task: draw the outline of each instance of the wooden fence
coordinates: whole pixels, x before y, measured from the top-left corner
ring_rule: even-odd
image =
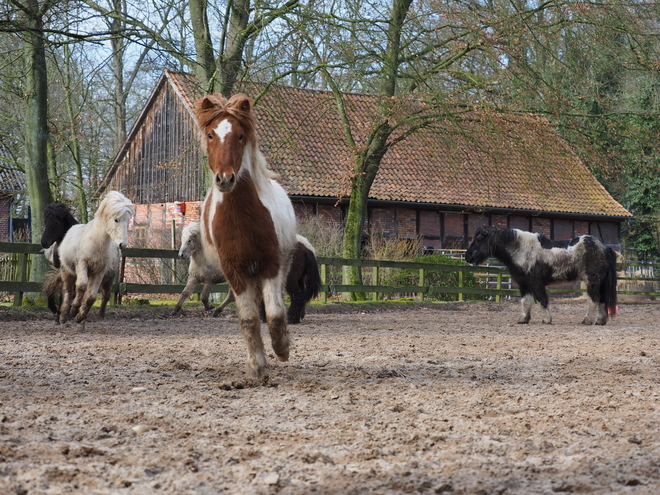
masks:
[[[375,301],[381,293],[417,294],[422,299],[443,294],[455,294],[458,301],[462,301],[466,295],[492,297],[496,302],[506,295],[518,295],[518,290],[511,288],[510,278],[506,269],[499,266],[480,266],[387,261],[381,260],[356,260],[318,257],[317,261],[320,268],[322,283],[321,302],[327,302],[329,294],[348,293],[370,293]],[[37,244],[0,242],[0,254],[5,253],[11,255],[9,262],[14,264],[13,280],[0,280],[0,292],[14,293],[14,306],[20,306],[24,292],[41,292],[41,281],[28,281],[29,268],[32,256],[42,256],[41,246]],[[178,251],[171,249],[153,249],[127,248],[122,251],[122,264],[118,279],[112,290],[115,295],[114,302],[120,304],[123,296],[130,294],[180,294],[185,284],[156,284],[130,283],[124,281],[124,269],[127,259],[138,258],[165,259],[178,259]],[[329,267],[341,267],[343,266],[360,266],[365,271],[371,271],[371,279],[374,283],[367,285],[344,285],[331,283],[328,276]],[[418,285],[401,285],[397,286],[379,285],[380,271],[385,268],[417,270]],[[646,277],[624,276],[618,279],[622,281],[652,282],[654,286],[660,281],[660,277],[653,276],[660,271],[660,264],[633,262],[619,265],[620,270],[645,272]],[[457,286],[435,286],[426,284],[427,273],[434,272],[452,272],[457,274]],[[632,294],[648,296],[660,296],[660,292],[655,287],[649,291],[618,290],[618,294]],[[463,283],[465,273],[472,273],[483,282],[476,287],[468,287]],[[549,289],[550,292],[584,292],[584,289],[572,289]],[[214,287],[214,292],[227,292],[228,284],[219,284]],[[195,290],[199,293],[203,289],[201,284]]]

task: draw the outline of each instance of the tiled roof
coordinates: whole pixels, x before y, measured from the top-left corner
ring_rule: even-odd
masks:
[[[612,197],[543,117],[533,115],[466,112],[453,119],[446,119],[432,128],[416,132],[386,153],[370,192],[370,199],[378,200],[466,206],[476,208],[499,208],[621,217],[631,217],[630,213]],[[332,94],[328,92],[281,86],[271,86],[255,107],[260,145],[271,167],[279,173],[283,184],[291,196],[346,197],[346,180],[351,170],[351,151],[346,143]],[[355,137],[363,142],[376,109],[376,98],[361,94],[345,94],[345,100]],[[193,75],[171,72],[165,74],[190,107],[201,94]],[[246,87],[242,90],[254,98],[256,91]]]
[[[4,148],[0,145],[0,193],[18,193],[26,190],[26,186],[23,172],[18,171],[13,162],[13,160]]]

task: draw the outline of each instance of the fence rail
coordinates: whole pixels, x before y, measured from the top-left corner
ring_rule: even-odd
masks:
[[[466,295],[490,296],[499,301],[502,296],[517,295],[519,291],[511,288],[510,278],[506,269],[500,266],[482,266],[438,264],[396,261],[330,258],[318,257],[317,261],[319,265],[322,279],[321,302],[327,302],[329,294],[344,293],[370,293],[374,299],[380,294],[393,293],[416,294],[421,298],[454,293],[459,301]],[[14,305],[20,306],[24,292],[41,292],[41,281],[28,281],[29,266],[31,257],[44,255],[39,244],[0,242],[0,254],[5,253],[16,255],[16,280],[0,280],[0,292],[14,293]],[[124,272],[123,268],[111,291],[115,294],[115,302],[120,303],[123,296],[130,294],[177,294],[182,292],[185,283],[163,284],[150,284],[126,282],[123,278]],[[329,281],[328,267],[342,267],[344,266],[358,266],[366,270],[371,269],[372,284],[354,285],[334,284]],[[657,274],[660,269],[660,264],[644,262],[631,262],[618,265],[627,274],[636,272],[645,273],[646,277],[625,276],[619,277],[622,281],[651,283],[655,285],[660,281],[660,277],[648,276]],[[418,269],[418,285],[379,285],[380,269]],[[127,248],[122,251],[122,268],[127,259],[138,258],[165,259],[178,259],[178,251],[173,249],[157,249]],[[435,286],[425,283],[426,276],[431,272],[452,272],[458,275],[458,284],[454,286]],[[660,292],[654,287],[652,291],[624,290],[619,289],[617,293],[651,296],[660,296]],[[480,287],[466,287],[463,282],[465,273],[471,273],[483,283]],[[564,288],[560,289],[549,289],[550,292],[577,293],[586,291],[583,289]],[[213,292],[224,293],[228,291],[227,283],[214,285]],[[203,285],[199,284],[194,292],[201,292]]]

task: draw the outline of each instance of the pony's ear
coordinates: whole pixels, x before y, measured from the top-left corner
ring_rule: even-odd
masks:
[[[215,105],[214,101],[208,96],[204,96],[198,103],[198,108],[201,110],[206,110],[214,107]]]
[[[249,113],[251,109],[251,104],[249,99],[246,95],[242,94],[237,94],[232,97],[229,102],[228,106],[237,110],[243,113]]]

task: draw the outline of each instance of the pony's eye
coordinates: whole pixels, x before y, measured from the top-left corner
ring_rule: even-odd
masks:
[[[239,137],[239,141],[242,141],[244,138],[244,134],[241,134]]]
[[[212,133],[211,133],[207,134],[207,135],[209,139],[213,139],[213,137]]]
[[[115,223],[119,223],[119,220],[118,219],[114,219]]]

